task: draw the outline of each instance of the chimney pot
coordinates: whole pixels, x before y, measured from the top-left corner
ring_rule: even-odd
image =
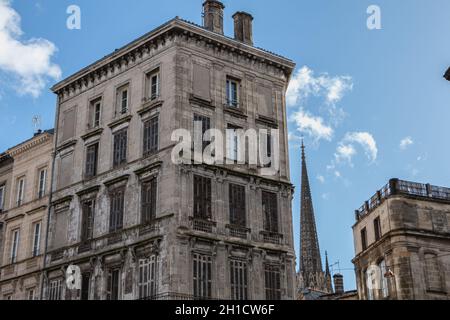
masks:
[[[205,29],[224,35],[223,20],[223,13],[225,7],[222,2],[215,0],[206,0],[203,4],[203,10],[204,10],[203,14],[204,16],[203,21],[203,25]]]
[[[335,292],[336,294],[340,294],[344,293],[344,282],[343,275],[339,274],[335,274],[333,277],[334,281]]]
[[[246,12],[238,11],[233,16],[234,22],[234,26],[235,40],[251,45],[253,45],[253,16]]]

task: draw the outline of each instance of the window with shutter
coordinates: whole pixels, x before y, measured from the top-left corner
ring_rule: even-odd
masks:
[[[275,265],[266,265],[265,268],[265,282],[266,300],[281,300],[281,276],[280,267]]]
[[[82,223],[81,238],[82,242],[85,242],[92,239],[93,235],[94,214],[95,210],[95,200],[88,200],[83,202],[82,207]]]
[[[124,201],[124,196],[125,188],[120,188],[111,192],[110,197],[111,206],[110,207],[111,212],[110,213],[110,232],[114,232],[123,229],[123,223]]]
[[[207,117],[195,114],[194,117],[194,125],[196,121],[197,122],[201,122],[202,134],[202,150],[204,151],[206,148],[210,143],[211,142],[205,141],[205,133],[209,130],[211,129],[211,122],[209,117]]]
[[[212,298],[212,258],[209,256],[193,253],[193,291],[194,299],[208,299]]]
[[[86,165],[85,174],[86,178],[91,178],[97,175],[97,171],[98,153],[98,143],[97,143],[87,147],[86,154]]]
[[[157,182],[156,178],[153,179],[142,184],[142,212],[141,223],[144,224],[152,222],[156,217],[156,209],[157,187]]]
[[[264,216],[264,230],[268,232],[277,233],[279,232],[278,227],[278,212],[277,195],[274,193],[263,191],[262,194],[262,204]]]
[[[230,260],[230,273],[231,295],[232,300],[248,300],[248,282],[247,267],[247,263],[243,261],[235,260]]]
[[[157,152],[159,147],[158,145],[159,135],[159,123],[158,116],[152,118],[144,123],[144,143],[143,141],[144,149],[144,156],[148,156]]]
[[[200,219],[207,220],[211,219],[212,215],[211,208],[211,179],[205,177],[199,176],[194,176],[194,214],[193,212],[194,218]]]
[[[116,167],[126,163],[127,159],[127,129],[124,129],[114,134],[114,139],[113,160],[113,166]]]
[[[90,282],[91,274],[88,272],[82,274],[81,289],[81,300],[89,300],[90,284]]]
[[[117,300],[119,299],[119,295],[120,275],[120,269],[116,268],[118,269],[112,269],[108,270],[106,296],[107,300]]]
[[[246,207],[245,192],[245,188],[246,187],[234,184],[229,184],[229,194],[230,224],[235,226],[246,227]]]

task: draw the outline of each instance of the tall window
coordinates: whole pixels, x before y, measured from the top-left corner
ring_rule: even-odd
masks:
[[[235,162],[239,160],[238,158],[239,152],[239,138],[238,131],[242,128],[228,124],[227,129],[227,158],[234,161]]]
[[[94,218],[95,212],[95,200],[87,200],[82,203],[82,218],[81,237],[81,241],[84,242],[91,240],[93,237]]]
[[[11,264],[13,264],[17,262],[18,249],[19,245],[20,230],[19,229],[12,231],[11,242],[11,247],[10,258]]]
[[[116,109],[118,114],[125,114],[128,112],[129,106],[129,86],[128,84],[126,85],[121,87],[117,89],[117,96],[116,101],[117,105]]]
[[[81,285],[81,300],[89,300],[90,286],[90,282],[91,274],[88,272],[86,272],[82,274]]]
[[[237,226],[246,227],[246,210],[245,187],[240,185],[230,184],[229,187],[230,224]]]
[[[239,81],[235,79],[229,78],[227,80],[227,105],[230,107],[234,108],[238,108],[239,106]]]
[[[36,300],[36,289],[34,288],[30,288],[32,289],[27,289],[26,294],[27,300],[33,301],[31,300]]]
[[[278,206],[277,195],[274,193],[263,191],[262,194],[262,205],[264,216],[264,230],[268,232],[277,233],[279,232],[278,227]]]
[[[106,294],[107,300],[118,300],[119,298],[119,294],[120,274],[120,269],[118,268],[114,268],[116,269],[112,269],[108,270],[107,283],[107,287]]]
[[[127,159],[127,129],[123,129],[114,134],[113,158],[113,166],[116,167],[126,163]]]
[[[374,227],[375,241],[376,241],[380,240],[382,234],[381,231],[380,217],[376,217],[378,218],[375,218],[373,224],[374,222]]]
[[[124,188],[119,188],[114,190],[110,194],[110,210],[111,208],[110,215],[110,232],[114,232],[122,229],[123,227],[124,200],[124,196],[125,190]]]
[[[212,258],[206,255],[202,255],[194,253],[193,256],[193,279],[194,299],[210,299],[212,296]]]
[[[375,279],[373,272],[368,269],[364,272],[364,276],[366,285],[366,292],[367,300],[374,300],[373,290],[374,286],[374,277]]]
[[[389,297],[389,291],[388,280],[386,276],[385,276],[387,271],[386,264],[385,260],[383,260],[379,262],[378,266],[380,270],[380,289],[382,298],[386,298]]]
[[[90,117],[89,128],[96,128],[100,126],[101,114],[102,99],[100,98],[99,98],[92,101],[91,100],[90,107]]]
[[[153,154],[158,151],[159,129],[159,125],[158,116],[152,118],[144,123],[144,139],[143,143],[144,147],[144,156],[147,156]]]
[[[427,287],[428,291],[442,291],[443,287],[442,274],[439,267],[439,261],[437,255],[431,253],[427,253],[424,257],[425,263],[425,267]]]
[[[47,171],[47,169],[45,168],[40,170],[38,175],[39,179],[38,184],[38,198],[40,199],[44,197],[46,192]]]
[[[49,300],[61,300],[61,290],[62,280],[60,279],[54,279],[56,280],[51,280],[49,284]]]
[[[150,258],[146,259],[139,259],[139,281],[138,285],[139,289],[139,299],[151,298],[155,296],[156,294],[157,267],[157,256],[153,254]]]
[[[148,91],[148,96],[147,96],[149,100],[154,100],[160,97],[160,73],[159,68],[149,73],[148,73],[146,77],[147,77]]]
[[[87,178],[91,178],[96,176],[97,174],[98,152],[99,148],[99,143],[94,143],[96,144],[89,145],[86,150],[86,160],[85,177]]]
[[[141,223],[145,224],[153,221],[156,217],[156,209],[157,187],[157,181],[154,177],[152,180],[144,182],[142,185],[142,210],[141,215],[142,213]]]
[[[32,256],[34,257],[38,256],[40,253],[40,247],[41,229],[41,222],[38,222],[33,224],[33,237]]]
[[[242,261],[236,260],[230,260],[230,272],[231,292],[231,296],[232,300],[248,300],[248,280],[247,263]]]
[[[281,300],[281,271],[279,266],[273,265],[266,265],[265,268],[265,284],[266,300]]]
[[[197,218],[207,220],[211,219],[212,215],[211,208],[211,179],[204,177],[195,175],[194,178],[194,218]]]
[[[5,185],[1,185],[0,188],[0,212],[3,211],[4,207],[5,197],[5,189],[6,191]]]
[[[204,151],[209,144],[209,142],[208,141],[204,141],[205,135],[205,134],[211,127],[211,123],[210,118],[205,116],[194,114],[194,129],[196,121],[201,123],[202,145],[202,151]]]
[[[361,241],[362,249],[363,251],[367,249],[367,233],[366,228],[363,228],[361,231]]]
[[[19,206],[23,204],[24,198],[24,192],[25,182],[25,178],[21,177],[23,178],[19,178],[17,182],[17,205]]]

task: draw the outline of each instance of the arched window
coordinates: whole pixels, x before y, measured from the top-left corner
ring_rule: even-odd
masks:
[[[440,271],[438,258],[436,254],[432,253],[427,253],[424,255],[425,261],[425,271],[427,283],[427,289],[431,291],[442,291],[442,277]]]

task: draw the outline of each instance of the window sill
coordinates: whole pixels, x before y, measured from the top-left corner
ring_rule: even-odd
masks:
[[[101,135],[104,129],[103,128],[95,127],[97,128],[89,129],[88,132],[84,135],[80,137],[85,141],[89,139],[90,138]]]
[[[227,105],[224,105],[224,112],[236,117],[243,118],[245,119],[249,117],[239,108],[234,108]]]
[[[132,117],[132,115],[130,115],[124,114],[126,115],[121,115],[118,119],[107,125],[111,129],[113,129],[118,126],[125,123],[129,123],[131,121]]]
[[[192,94],[191,95],[189,99],[189,100],[191,104],[194,104],[200,107],[203,107],[215,110],[215,105],[214,107],[211,100],[210,100],[199,97]]]
[[[146,114],[161,107],[164,103],[164,101],[163,101],[158,98],[155,98],[157,99],[145,101],[141,108],[141,109],[136,112],[142,117]]]

